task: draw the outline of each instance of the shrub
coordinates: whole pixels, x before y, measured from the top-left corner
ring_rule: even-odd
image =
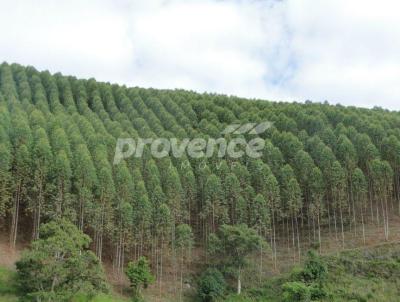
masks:
[[[323,260],[313,251],[309,251],[308,254],[308,258],[304,266],[303,274],[305,281],[310,282],[315,282],[322,283],[325,279],[327,275],[328,272],[327,267]]]
[[[311,301],[311,292],[309,287],[305,284],[301,282],[288,282],[283,285],[283,297],[285,302],[306,302]]]
[[[133,301],[141,301],[142,299],[141,292],[141,288],[147,288],[149,284],[151,284],[155,279],[151,272],[148,261],[145,257],[140,257],[137,262],[130,262],[126,270],[126,274],[130,282],[133,293]]]
[[[198,295],[201,301],[207,302],[211,302],[223,296],[226,288],[226,283],[224,278],[220,271],[216,269],[207,269],[201,276],[198,282]]]

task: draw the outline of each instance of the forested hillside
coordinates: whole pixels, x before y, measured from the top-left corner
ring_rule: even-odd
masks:
[[[282,250],[276,241],[286,242],[294,261],[300,261],[308,243],[324,250],[321,233],[330,233],[344,249],[348,243],[347,232],[367,241],[365,227],[372,224],[382,229],[380,241],[389,240],[395,231],[391,223],[400,213],[400,113],[380,109],[366,109],[308,102],[304,104],[251,100],[212,94],[200,94],[188,91],[133,88],[38,71],[31,67],[3,63],[0,67],[0,217],[2,233],[12,245],[40,238],[39,225],[58,217],[67,218],[93,239],[92,248],[100,260],[112,263],[115,270],[121,273],[129,260],[146,255],[160,285],[164,275],[163,263],[170,257],[184,273],[191,259],[185,234],[193,232],[195,249],[207,250],[210,234],[215,233],[221,225],[245,224],[255,230],[270,243],[271,249],[265,252],[276,262]],[[272,127],[260,134],[247,133],[238,135],[249,139],[257,134],[266,141],[262,156],[259,160],[245,156],[236,158],[214,156],[199,158],[169,156],[155,159],[146,145],[143,157],[131,157],[114,166],[113,161],[118,138],[219,138],[226,127],[233,124],[259,123],[271,121]],[[238,136],[231,133],[224,136],[231,138]]]

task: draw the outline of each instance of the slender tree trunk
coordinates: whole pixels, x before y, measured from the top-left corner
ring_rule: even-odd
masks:
[[[301,255],[300,238],[299,229],[297,216],[295,216],[295,220],[297,235],[297,239],[298,253],[298,257],[300,263],[301,260]]]
[[[385,240],[387,241],[389,238],[389,222],[388,205],[388,195],[385,191],[384,196],[384,216],[386,216],[385,223],[386,221],[386,236]]]
[[[288,255],[290,254],[290,232],[289,221],[289,217],[286,217],[286,225],[287,241],[286,239],[287,243]]]
[[[363,239],[363,243],[365,246],[366,242],[365,233],[364,216],[363,209],[361,209],[361,219],[362,225]]]
[[[274,263],[274,267],[276,270],[277,266],[277,255],[276,238],[276,233],[275,216],[275,212],[273,211],[273,242],[273,247]]]
[[[159,296],[161,300],[162,294],[162,287],[163,269],[163,239],[163,235],[161,235],[161,239],[160,256],[160,269],[159,286]]]
[[[237,288],[237,294],[240,295],[241,293],[241,268],[239,268],[238,273]]]
[[[307,221],[308,235],[308,239],[310,245],[311,243],[311,230],[310,215],[311,217],[310,212],[310,210],[308,210]],[[314,240],[315,238],[315,232],[314,234]]]
[[[352,208],[353,214],[354,230],[355,238],[357,238],[357,225],[356,218],[355,203],[354,198],[352,198]]]
[[[322,252],[321,234],[320,219],[320,213],[319,210],[317,215],[318,229],[318,234],[319,250],[320,255]]]
[[[331,216],[330,209],[330,205],[329,200],[327,205],[328,221],[328,227],[329,237],[331,237]]]
[[[14,204],[12,214],[12,220],[10,236],[10,246],[15,249],[18,230],[19,211],[21,194],[22,188],[21,181],[20,181],[17,187],[17,188],[14,200]]]
[[[345,247],[345,242],[344,231],[343,216],[343,212],[341,204],[339,207],[340,213],[341,227],[342,243],[342,249],[346,248]]]
[[[292,235],[292,239],[293,255],[293,260],[295,263],[296,259],[296,252],[295,237],[295,233],[294,222],[293,215],[292,213],[291,218]]]
[[[184,249],[182,247],[181,252],[181,259],[180,276],[180,301],[182,302],[183,286],[183,260],[184,256],[183,258]]]
[[[263,271],[263,247],[261,243],[260,245],[260,270],[259,283],[261,284],[262,277]],[[262,236],[262,232],[260,229],[260,236]]]
[[[313,242],[315,242],[316,238],[316,228],[315,223],[315,219],[313,216],[312,221],[313,236]]]
[[[335,235],[336,241],[338,241],[338,237],[337,224],[336,209],[334,209],[334,223]]]
[[[83,197],[81,196],[79,196],[79,230],[82,231],[83,231],[84,219],[84,206]]]

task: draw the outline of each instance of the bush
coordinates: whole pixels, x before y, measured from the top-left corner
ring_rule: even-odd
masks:
[[[226,283],[224,278],[220,271],[216,269],[207,269],[201,276],[198,282],[198,295],[201,301],[207,302],[211,302],[223,296],[226,288]]]
[[[320,284],[315,284],[315,283],[309,286],[311,298],[312,300],[316,300],[318,301],[322,298],[323,298],[327,296],[327,292],[324,286]]]
[[[323,261],[314,251],[309,251],[308,254],[308,258],[304,266],[303,275],[306,282],[315,282],[322,283],[325,279],[327,275],[328,272],[326,264]]]
[[[301,282],[288,282],[283,285],[283,297],[285,302],[306,302],[311,301],[311,295],[310,288],[305,284]]]
[[[143,299],[141,295],[141,289],[142,287],[146,289],[155,279],[151,272],[147,258],[143,257],[140,257],[137,262],[129,262],[128,266],[126,270],[126,274],[130,282],[133,293],[133,301],[142,301]]]

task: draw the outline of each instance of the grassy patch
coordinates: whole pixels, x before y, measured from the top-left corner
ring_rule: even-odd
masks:
[[[372,249],[363,249],[350,251],[341,253],[337,256],[326,256],[322,259],[327,263],[328,269],[328,274],[324,286],[326,292],[326,296],[317,300],[321,302],[343,302],[347,301],[356,302],[398,302],[400,295],[400,244],[389,244]],[[246,302],[250,301],[255,302],[284,302],[282,288],[284,283],[292,281],[294,273],[273,278],[266,280],[262,287],[249,290],[241,297],[233,295],[227,298],[226,301],[233,302]]]
[[[0,267],[0,302],[11,302],[18,301],[16,294],[15,277],[15,273],[7,269],[3,268]]]

